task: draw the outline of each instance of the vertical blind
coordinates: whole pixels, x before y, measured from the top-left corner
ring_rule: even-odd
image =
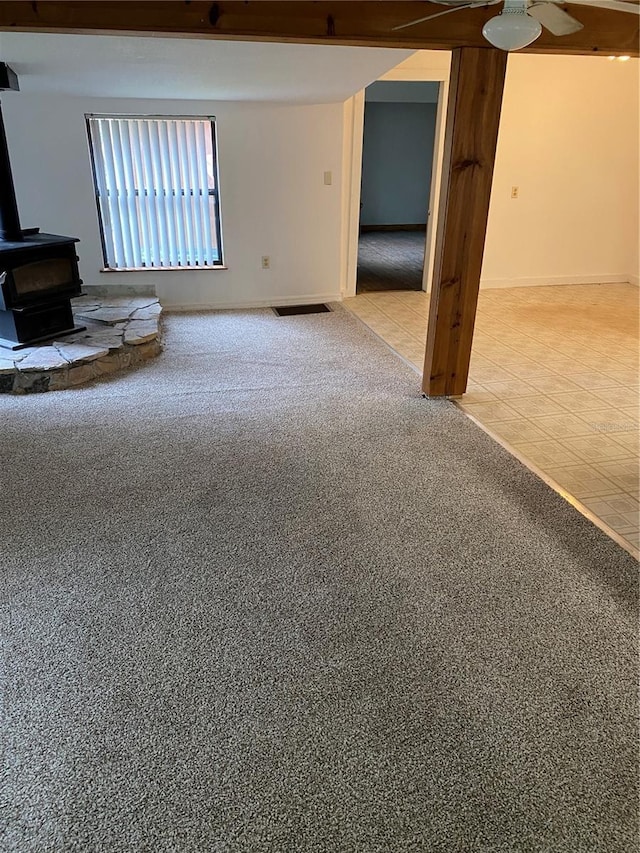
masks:
[[[115,269],[149,267],[153,268],[214,266],[221,264],[220,232],[216,174],[214,124],[211,119],[133,118],[87,116],[98,204],[101,221],[106,266]]]

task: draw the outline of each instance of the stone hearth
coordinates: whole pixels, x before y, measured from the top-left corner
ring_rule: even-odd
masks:
[[[73,300],[73,309],[76,325],[86,326],[85,330],[52,341],[15,351],[0,347],[0,393],[18,394],[60,390],[79,385],[104,376],[127,369],[157,355],[161,351],[160,336],[161,307],[157,299],[150,297],[124,298],[83,296]]]

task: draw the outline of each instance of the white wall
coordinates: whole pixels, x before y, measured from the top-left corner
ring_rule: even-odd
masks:
[[[482,274],[483,286],[510,286],[525,284],[606,282],[638,278],[638,154],[638,60],[610,61],[605,57],[585,57],[513,54],[509,57]],[[511,186],[519,186],[519,198],[511,200]]]
[[[359,209],[360,156],[352,142],[361,137],[362,94],[344,104],[302,106],[261,103],[107,99],[6,92],[2,98],[22,225],[80,237],[81,273],[87,284],[155,284],[164,305],[224,307],[338,299],[354,285]],[[614,62],[598,57],[510,56],[483,271],[483,285],[624,280],[638,275],[638,61]],[[223,232],[227,270],[101,274],[102,258],[84,123],[84,112],[214,114],[218,117]],[[390,80],[444,80],[448,77],[449,53],[420,51],[384,77]],[[271,255],[271,270],[260,269],[261,255]],[[333,171],[333,186],[323,185],[323,172]],[[520,198],[510,200],[511,185],[519,186]],[[439,120],[437,149],[442,148],[442,124]],[[432,245],[428,252],[427,280],[432,263]],[[435,174],[431,189],[437,193],[439,176]],[[432,195],[432,212],[438,211]]]
[[[395,67],[382,75],[379,79],[385,81],[435,81],[443,79],[443,73],[448,77],[451,55],[449,51],[418,50]]]
[[[638,282],[639,207],[638,164],[639,60],[611,61],[607,58],[514,54],[509,57],[481,283],[482,287],[621,281]],[[419,51],[381,78],[391,80],[448,80],[448,52]],[[442,157],[443,127],[437,135],[436,161]],[[511,200],[511,186],[519,186],[519,199]],[[438,207],[432,198],[432,232]],[[430,287],[430,274],[424,282]],[[439,174],[431,184],[439,183]]]
[[[20,93],[5,93],[2,103],[22,226],[39,226],[42,231],[79,237],[80,270],[86,284],[154,284],[165,306],[198,306],[225,307],[339,299],[341,290],[341,205],[343,104],[302,106],[256,103],[102,99]],[[84,119],[87,112],[105,113],[217,115],[221,203],[226,270],[173,272],[100,273],[103,263]],[[271,270],[261,270],[261,256],[271,257]],[[323,185],[323,172],[333,172],[332,186]]]

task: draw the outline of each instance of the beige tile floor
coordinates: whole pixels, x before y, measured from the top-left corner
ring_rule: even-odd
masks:
[[[513,288],[480,291],[468,390],[457,404],[500,441],[636,555],[639,543],[639,476],[638,437],[639,371],[639,315],[640,289],[630,284],[608,284]],[[343,304],[421,373],[429,298],[424,292],[397,291],[362,294],[347,300]]]

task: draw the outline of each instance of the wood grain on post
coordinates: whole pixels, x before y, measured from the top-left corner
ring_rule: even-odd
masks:
[[[507,53],[495,49],[461,48],[453,51],[444,150],[440,203],[422,389],[429,396],[453,396],[462,394],[466,389],[479,288],[507,60]]]

